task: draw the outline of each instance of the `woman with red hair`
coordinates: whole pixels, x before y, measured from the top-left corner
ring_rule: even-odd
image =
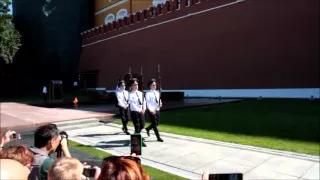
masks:
[[[20,146],[12,146],[8,148],[3,149],[0,153],[0,159],[11,159],[20,162],[21,164],[29,169],[31,169],[31,164],[33,160],[34,156],[34,155],[27,147],[23,145],[18,145]]]
[[[103,160],[101,173],[98,179],[99,180],[150,180],[150,178],[148,174],[144,171],[141,165],[140,158],[131,156],[111,156],[109,157],[108,157]]]

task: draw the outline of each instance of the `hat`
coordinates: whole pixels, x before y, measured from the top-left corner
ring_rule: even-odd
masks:
[[[131,85],[137,84],[138,86],[139,82],[138,84],[138,79],[137,78],[133,78],[131,81]]]
[[[123,84],[125,87],[125,81],[124,80],[120,80],[118,83],[118,87],[122,86]]]
[[[156,84],[156,79],[150,79],[149,83],[148,81],[148,86],[150,86],[152,84]]]

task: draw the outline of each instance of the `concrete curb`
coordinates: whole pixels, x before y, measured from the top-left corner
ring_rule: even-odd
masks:
[[[141,161],[142,164],[158,169],[169,173],[189,179],[201,179],[201,175],[188,171],[171,166],[166,165],[162,163],[160,163],[144,158],[140,157]],[[112,150],[106,150],[101,148],[97,148],[93,147],[96,146],[90,142],[82,140],[72,137],[69,138],[69,139],[76,142],[84,145],[91,146],[96,149],[109,153],[113,155],[120,156],[126,156],[129,154],[125,154],[118,151]]]
[[[312,161],[316,162],[320,162],[320,157],[306,154],[302,154],[293,152],[277,150],[264,148],[251,146],[238,144],[225,142],[218,141],[205,139],[185,136],[168,133],[161,132],[161,136],[190,141],[202,143],[210,144],[228,147],[257,152],[270,154],[275,155],[284,156],[299,159]],[[123,126],[116,124],[112,123],[108,123],[107,126],[116,127],[116,128],[120,128]],[[132,127],[128,127],[131,131],[135,129]],[[155,133],[151,132],[149,133],[153,134]],[[145,133],[145,130],[142,131]]]

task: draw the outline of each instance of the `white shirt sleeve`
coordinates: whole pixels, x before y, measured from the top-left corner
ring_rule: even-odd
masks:
[[[151,93],[147,92],[146,95],[146,105],[149,111],[153,111],[151,109],[151,104],[149,103],[150,101],[150,95],[149,94]]]
[[[123,97],[122,96],[124,95],[120,94],[123,92],[117,92],[116,94],[118,102],[118,105],[122,107],[126,107],[124,103],[123,102]]]

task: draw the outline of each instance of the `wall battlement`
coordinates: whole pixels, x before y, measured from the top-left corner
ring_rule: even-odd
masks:
[[[100,40],[104,39],[141,28],[173,19],[193,13],[205,10],[211,8],[231,3],[243,2],[243,0],[169,0],[164,4],[160,4],[155,7],[151,7],[140,11],[130,15],[129,16],[107,24],[96,27],[81,33],[82,39],[82,45],[85,46]]]

